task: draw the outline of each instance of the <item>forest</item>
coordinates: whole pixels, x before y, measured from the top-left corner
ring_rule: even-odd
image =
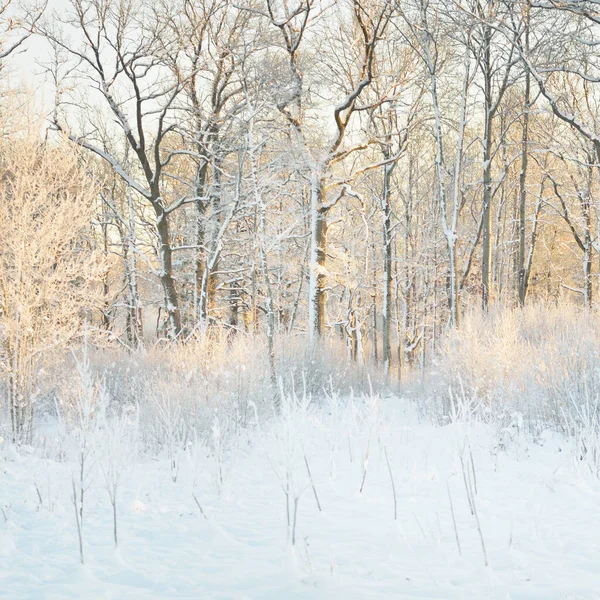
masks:
[[[600,585],[590,557],[600,549],[600,517],[589,499],[600,490],[600,1],[587,0],[2,0],[0,15],[0,598],[300,598],[596,598]],[[52,565],[38,559],[52,551],[54,529],[63,528]],[[175,547],[163,570],[159,557]],[[233,581],[227,565],[241,565]]]

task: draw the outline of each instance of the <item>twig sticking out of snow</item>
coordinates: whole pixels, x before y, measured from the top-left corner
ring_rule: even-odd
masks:
[[[360,489],[359,488],[359,493],[362,494],[367,474],[369,460],[370,444],[371,440],[369,435],[365,452],[363,459],[363,472]]]
[[[393,496],[394,512],[394,520],[397,520],[397,500],[395,483],[391,466],[386,446],[384,446],[384,452],[386,460],[388,470],[391,482]]]
[[[469,448],[470,458],[470,463],[472,472],[473,480],[474,492],[476,496],[478,492],[477,485],[477,481],[473,455],[471,448]]]
[[[307,458],[306,453],[304,453],[304,460],[311,485],[317,505],[319,512],[322,512],[322,509],[317,492],[312,475]]]
[[[469,510],[470,508],[471,515],[474,515],[474,508],[470,490],[470,486],[467,479],[467,471],[465,467],[463,457],[461,453],[460,457],[461,467],[463,478],[463,480],[466,492],[469,505]]]
[[[39,503],[37,510],[38,510],[41,508],[43,508],[43,502],[39,487],[38,486],[36,482],[34,484],[37,494]]]
[[[455,515],[452,498],[449,485],[447,481],[447,490],[450,506],[456,542],[457,544],[459,555],[462,556],[462,552],[459,537],[456,520]]]
[[[300,496],[298,495],[294,495],[294,509],[293,513],[292,536],[292,546],[296,546],[296,531],[297,521],[298,507]]]
[[[288,538],[289,540],[289,534],[291,526],[290,508],[289,501],[290,494],[289,485],[289,479],[288,479],[285,487],[282,486],[286,501],[286,522],[287,526]]]
[[[82,525],[80,517],[80,510],[76,486],[74,478],[72,480],[72,502],[74,507],[77,530],[78,535],[79,549],[80,560],[81,564],[84,564],[83,537],[82,532]]]
[[[193,494],[193,498],[201,513],[203,517],[207,520],[208,520],[208,518],[204,511],[195,494]]]
[[[354,463],[353,462],[352,448],[350,439],[350,435],[348,432],[347,436],[348,442],[349,460],[350,464]]]
[[[481,543],[485,566],[489,566],[486,548],[482,531],[475,503],[473,503],[474,509],[474,514]]]
[[[463,482],[464,480],[467,495],[472,514],[475,518],[477,528],[481,543],[485,566],[489,566],[486,548],[481,526],[476,507],[475,494],[471,480],[471,472],[466,467],[462,455],[460,457],[463,474]],[[473,471],[473,477],[474,475],[474,469]]]

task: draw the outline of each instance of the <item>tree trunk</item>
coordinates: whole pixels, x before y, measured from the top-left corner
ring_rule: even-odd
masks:
[[[103,296],[103,308],[101,311],[102,326],[105,331],[109,331],[112,329],[113,319],[113,308],[110,301],[110,284],[109,273],[108,271],[102,276]],[[109,217],[109,213],[106,206],[104,204],[102,214],[102,226],[101,226],[103,246],[103,254],[106,261],[109,256],[109,235],[108,231]]]
[[[323,202],[323,185],[321,177],[314,174],[311,184],[311,211],[310,215],[311,235],[311,247],[309,281],[309,334],[312,342],[323,335],[325,331],[326,271],[325,272],[326,258],[327,228],[327,212]]]
[[[526,249],[525,245],[526,227],[526,207],[527,193],[526,189],[528,162],[529,115],[530,109],[531,79],[529,69],[526,69],[525,77],[524,104],[524,109],[522,129],[521,152],[521,167],[519,181],[519,242],[518,265],[518,299],[521,306],[525,305],[527,295],[528,279],[526,276]],[[525,47],[527,53],[529,49],[529,15],[528,11],[525,17],[526,21],[525,26]]]
[[[220,166],[216,163],[213,167],[214,171],[213,182],[210,201],[212,210],[211,219],[211,230],[210,251],[206,257],[201,280],[200,303],[200,321],[203,327],[209,324],[210,314],[211,310],[214,306],[218,283],[218,278],[216,274],[220,263],[220,245],[219,232],[222,221],[221,208],[221,187]]]
[[[585,229],[584,234],[584,260],[583,264],[584,278],[584,295],[585,307],[592,307],[593,282],[592,279],[592,244],[591,219],[591,213],[590,198],[592,191],[592,167],[588,168],[588,179],[586,189],[582,191],[581,200],[584,225]]]
[[[156,227],[159,239],[159,246],[158,250],[160,265],[160,279],[164,294],[166,317],[166,325],[168,337],[172,340],[176,340],[181,332],[181,317],[179,304],[173,272],[172,263],[172,248],[170,242],[170,235],[167,217],[159,201],[158,200],[152,203],[157,216],[157,223]]]
[[[127,337],[131,348],[140,350],[143,346],[143,333],[142,306],[139,294],[137,279],[136,240],[135,217],[132,195],[129,189],[127,194],[128,212],[128,216],[127,239],[123,241],[124,249],[125,273],[128,295],[127,320]]]
[[[459,323],[458,296],[458,282],[457,271],[456,246],[454,237],[446,236],[448,260],[448,299],[449,305],[451,326],[457,328]]]
[[[482,241],[483,250],[482,263],[482,306],[484,310],[488,310],[491,290],[491,262],[492,258],[491,237],[491,166],[492,144],[492,108],[491,71],[491,51],[490,46],[491,30],[487,24],[484,28],[484,55],[483,59],[484,75],[484,89],[485,115],[483,149],[483,218]]]
[[[204,271],[207,265],[205,232],[206,226],[206,202],[204,199],[206,192],[206,181],[208,168],[208,164],[205,160],[197,170],[195,181],[195,197],[196,219],[195,238],[194,242],[195,248],[195,275],[193,305],[194,311],[194,317],[201,323],[204,316],[201,312],[201,302],[204,277]]]
[[[391,367],[391,317],[392,295],[392,270],[393,266],[392,257],[392,216],[390,192],[390,182],[393,165],[385,165],[384,170],[383,195],[382,199],[383,207],[383,235],[384,257],[383,307],[382,316],[382,346],[384,369],[388,375]]]

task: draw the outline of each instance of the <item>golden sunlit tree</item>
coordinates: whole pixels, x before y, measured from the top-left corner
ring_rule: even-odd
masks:
[[[5,371],[8,388],[7,398],[13,441],[26,440],[30,432],[35,398],[36,368],[41,358],[68,346],[81,332],[99,288],[98,282],[103,267],[94,248],[91,225],[97,192],[74,149],[63,145],[53,147],[32,136],[0,145],[0,300],[0,368]]]

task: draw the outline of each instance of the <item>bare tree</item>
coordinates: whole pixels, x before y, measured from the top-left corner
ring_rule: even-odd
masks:
[[[392,2],[363,3],[358,0],[351,0],[348,5],[352,20],[349,26],[339,28],[343,36],[338,45],[339,49],[348,54],[348,70],[342,73],[337,102],[333,105],[334,134],[328,142],[312,149],[304,117],[304,76],[300,60],[300,49],[312,14],[320,15],[313,0],[303,0],[295,10],[277,10],[274,0],[267,0],[265,10],[260,12],[280,31],[288,61],[291,78],[289,90],[280,101],[278,107],[291,127],[303,155],[308,174],[310,194],[310,225],[311,237],[309,283],[309,333],[313,339],[325,334],[326,273],[328,214],[346,192],[346,188],[337,181],[331,181],[331,168],[362,148],[364,144],[353,144],[347,147],[343,146],[352,116],[360,109],[359,100],[365,91],[372,83],[376,49],[389,23],[392,13]]]
[[[96,94],[91,94],[107,108],[123,136],[123,143],[129,146],[136,161],[130,168],[98,142],[97,128],[89,121],[87,129],[76,133],[61,117],[60,107],[73,101],[58,97],[58,106],[54,113],[54,126],[73,141],[106,161],[131,189],[149,203],[155,214],[159,265],[156,271],[163,289],[167,334],[175,340],[181,332],[182,322],[177,289],[173,268],[170,216],[185,203],[193,202],[196,197],[188,193],[168,200],[167,195],[174,192],[170,183],[178,174],[169,172],[169,164],[186,151],[179,149],[173,138],[175,123],[169,121],[186,81],[167,75],[166,56],[175,55],[180,40],[170,38],[164,15],[159,10],[144,4],[135,7],[121,0],[70,0],[70,11],[62,20],[65,30],[57,31],[49,22],[40,27],[41,33],[70,56],[76,66],[72,76],[80,76]],[[73,42],[69,33],[82,39],[81,43]],[[87,105],[88,115],[95,110]]]
[[[461,207],[461,183],[467,113],[470,90],[474,75],[471,63],[471,52],[468,44],[464,45],[463,71],[455,147],[456,158],[452,168],[447,164],[446,155],[447,143],[439,88],[441,71],[444,59],[440,45],[440,33],[436,7],[428,0],[419,0],[414,14],[405,13],[404,17],[412,33],[411,39],[425,66],[433,111],[433,131],[436,147],[435,165],[436,169],[438,201],[440,206],[441,225],[446,241],[448,260],[448,298],[451,326],[456,327],[459,321],[459,284],[457,270],[457,234],[459,215]],[[435,24],[429,24],[432,18]]]
[[[4,65],[4,61],[12,54],[23,49],[23,44],[32,34],[46,7],[46,2],[31,5],[27,7],[17,6],[17,2],[13,0],[4,0],[0,5],[0,70]]]
[[[190,161],[187,186],[194,199],[195,217],[193,244],[195,268],[193,295],[193,311],[195,318],[202,327],[208,322],[215,298],[222,240],[225,231],[222,227],[228,208],[223,206],[223,180],[227,178],[225,162],[229,154],[235,154],[244,135],[236,118],[244,104],[239,64],[255,49],[245,47],[242,34],[251,16],[248,12],[239,10],[228,0],[212,0],[202,3],[184,0],[174,4],[166,19],[173,38],[180,40],[181,48],[169,52],[169,66],[177,80],[184,81],[182,115],[177,125]],[[179,51],[185,55],[185,61],[180,60]]]
[[[513,45],[505,43],[504,37],[498,33],[498,24],[502,19],[502,3],[496,0],[475,0],[470,8],[474,22],[469,25],[468,41],[473,47],[473,53],[478,65],[482,78],[484,131],[482,143],[483,151],[483,174],[482,243],[482,309],[487,310],[489,304],[492,284],[492,202],[493,196],[492,163],[496,153],[494,149],[494,121],[506,91],[511,83],[511,72],[515,62],[513,58]],[[501,131],[500,138],[506,133]]]

